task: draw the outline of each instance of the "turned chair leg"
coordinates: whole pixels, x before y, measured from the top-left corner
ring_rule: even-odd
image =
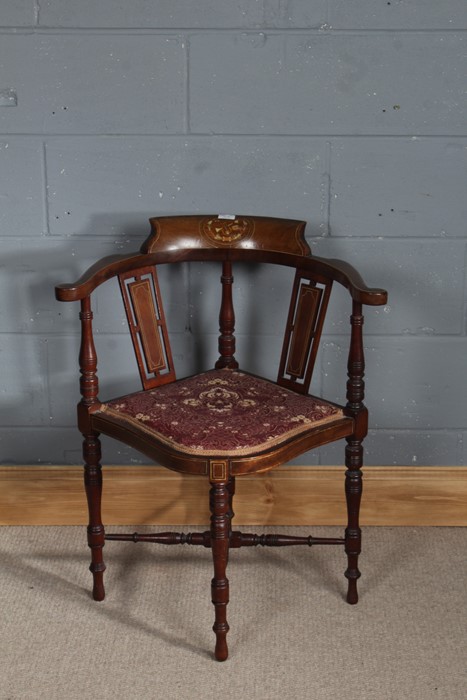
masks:
[[[214,577],[211,585],[212,599],[215,609],[215,621],[212,629],[216,635],[215,658],[219,661],[225,661],[228,656],[228,648],[226,638],[229,628],[227,621],[227,605],[229,601],[229,582],[226,576],[226,569],[228,561],[230,529],[231,495],[228,482],[211,482],[210,499],[211,521],[211,544],[214,568]]]
[[[89,513],[89,521],[87,532],[88,544],[91,550],[91,564],[89,568],[93,575],[93,599],[101,602],[105,596],[103,577],[106,568],[103,558],[103,549],[105,541],[105,533],[101,518],[102,473],[100,462],[101,452],[100,441],[96,435],[87,435],[83,443],[84,471],[84,481]]]
[[[362,475],[361,468],[363,461],[363,448],[361,442],[348,437],[346,451],[346,463],[347,467],[345,485],[348,519],[348,523],[345,532],[345,549],[348,560],[348,567],[345,573],[348,583],[347,602],[355,605],[358,601],[357,581],[361,575],[358,566],[358,558],[361,551],[361,530],[359,526],[359,515],[362,492]]]

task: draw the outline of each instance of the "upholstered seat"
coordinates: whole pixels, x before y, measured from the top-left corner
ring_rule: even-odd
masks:
[[[78,426],[84,438],[85,486],[89,510],[88,543],[91,549],[94,600],[105,599],[103,547],[106,540],[149,541],[154,543],[199,545],[211,548],[215,570],[210,589],[215,610],[216,660],[227,659],[229,581],[225,576],[230,546],[343,545],[347,556],[348,603],[357,603],[358,559],[361,547],[359,513],[362,485],[363,440],[367,433],[368,415],[364,402],[363,303],[372,306],[386,304],[386,291],[368,288],[354,269],[345,262],[313,257],[304,236],[305,222],[265,217],[212,215],[151,218],[152,231],[138,253],[110,256],[95,263],[76,283],[57,286],[56,295],[60,301],[81,301],[80,387],[82,398],[78,406]],[[317,447],[345,437],[345,486],[348,520],[343,538],[244,533],[231,529],[236,476],[269,470]],[[160,464],[178,472],[208,477],[210,484],[210,529],[201,533],[106,534],[101,518],[102,475],[100,461],[100,432],[133,447]],[[196,375],[177,380],[169,338],[170,319],[166,323],[157,271],[161,265],[204,262],[218,264],[221,269],[219,356],[214,369],[200,368]],[[247,372],[235,357],[233,282],[232,267],[238,261],[255,276],[259,264],[270,265],[272,285],[277,265],[293,270],[289,308],[285,324],[276,382]],[[117,276],[143,390],[101,402],[98,395],[97,356],[93,338],[91,296],[97,287]],[[308,394],[333,283],[341,284],[351,295],[351,328],[347,369],[345,406]]]
[[[226,369],[213,370],[148,391],[137,392],[102,404],[93,417],[99,416],[101,426],[107,421],[132,431],[145,433],[162,444],[188,455],[222,458],[254,455],[282,444],[301,434],[309,434],[318,427],[335,423],[344,420],[351,430],[352,420],[344,417],[342,408],[317,398],[298,394],[259,377],[236,370]]]

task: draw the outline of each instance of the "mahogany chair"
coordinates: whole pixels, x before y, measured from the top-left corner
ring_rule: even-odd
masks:
[[[93,596],[98,602],[104,599],[103,575],[105,568],[102,552],[105,540],[151,541],[156,543],[201,545],[212,549],[213,562],[212,601],[215,607],[215,658],[220,661],[227,659],[227,608],[230,587],[225,573],[230,549],[244,546],[343,545],[347,555],[348,603],[357,604],[358,557],[362,548],[359,512],[362,489],[362,442],[367,433],[367,410],[364,404],[364,357],[362,335],[362,305],[383,305],[388,300],[385,290],[368,288],[354,269],[345,262],[313,257],[304,237],[305,221],[246,216],[229,217],[212,215],[151,218],[151,233],[138,253],[109,256],[97,262],[75,283],[56,286],[58,301],[81,301],[80,387],[82,398],[78,406],[78,426],[84,437],[85,487],[89,510],[88,543],[92,554]],[[348,521],[343,538],[325,538],[246,534],[230,528],[236,476],[267,471],[309,450],[345,437],[345,487]],[[175,471],[207,477],[210,483],[210,530],[200,533],[106,534],[101,519],[101,499],[100,432],[132,446],[160,464]],[[191,261],[216,261],[222,269],[221,282],[219,357],[214,368],[184,379],[176,379],[157,274],[157,266]],[[276,382],[240,370],[235,354],[232,263],[244,263],[286,266],[296,270]],[[91,292],[113,277],[118,277],[143,389],[137,393],[101,402],[98,397],[97,359],[92,330]],[[308,394],[331,289],[335,281],[349,291],[352,305],[346,405],[342,406]]]

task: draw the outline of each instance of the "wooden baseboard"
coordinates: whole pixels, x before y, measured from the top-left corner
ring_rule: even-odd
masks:
[[[364,472],[364,494],[361,520],[363,525],[396,526],[467,526],[467,467],[365,467]],[[234,503],[236,525],[343,525],[346,519],[343,486],[344,467],[280,467],[266,474],[238,478]],[[137,525],[144,524],[167,525],[205,524],[209,521],[208,502],[208,483],[206,479],[181,475],[159,467],[115,467],[104,467],[103,521],[108,524]],[[0,525],[78,525],[88,522],[81,467],[31,467],[0,467]]]

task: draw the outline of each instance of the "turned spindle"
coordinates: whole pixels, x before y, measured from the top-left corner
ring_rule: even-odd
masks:
[[[224,260],[223,264],[221,280],[222,286],[222,295],[220,312],[219,317],[219,329],[220,333],[219,340],[219,350],[220,356],[215,365],[216,369],[226,368],[237,369],[239,364],[235,359],[235,338],[234,334],[235,324],[235,315],[234,311],[232,291],[234,279],[232,273],[232,263]]]

